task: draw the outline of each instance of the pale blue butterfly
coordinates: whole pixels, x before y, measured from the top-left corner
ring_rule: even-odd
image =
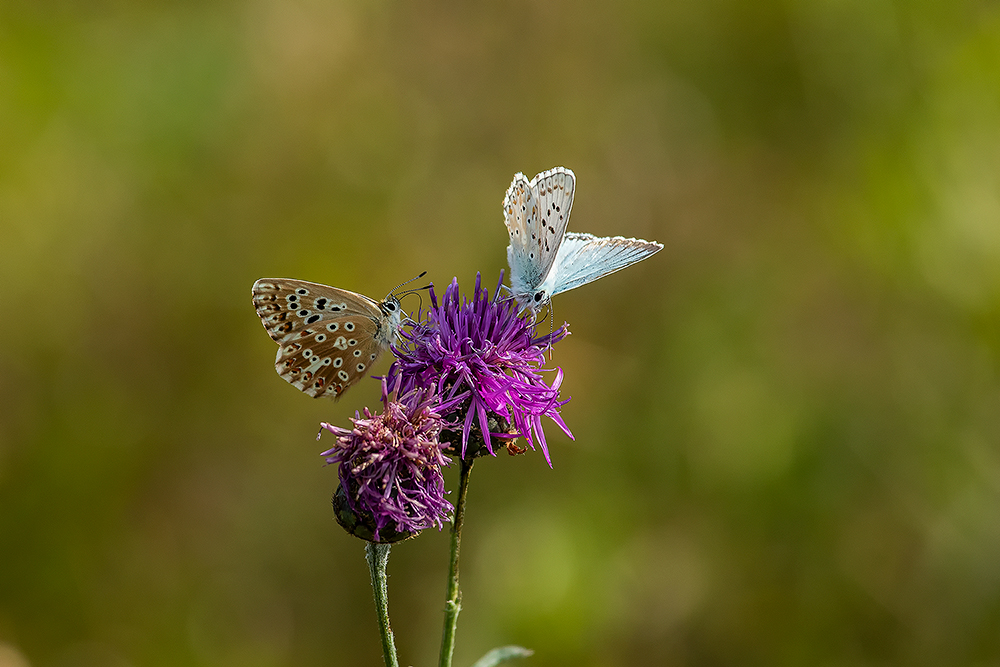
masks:
[[[533,314],[541,310],[553,296],[593,281],[637,262],[661,250],[662,244],[634,238],[617,237],[597,237],[591,234],[566,232],[575,192],[575,174],[562,166],[538,174],[529,181],[521,172],[515,175],[504,199],[504,215],[510,238],[507,254],[511,272],[511,294],[523,310],[530,309]]]

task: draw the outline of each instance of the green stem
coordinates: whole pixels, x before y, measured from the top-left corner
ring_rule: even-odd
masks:
[[[390,625],[388,613],[386,568],[391,545],[369,542],[366,545],[366,560],[369,566],[374,594],[381,638],[383,654],[386,667],[398,667],[398,663],[393,635]]]
[[[460,485],[454,520],[451,531],[451,543],[450,572],[448,586],[448,595],[445,605],[445,618],[439,663],[440,667],[451,667],[455,643],[455,636],[458,616],[461,609],[461,593],[459,587],[459,553],[469,479],[473,465],[473,461],[466,462],[464,459],[461,464]]]

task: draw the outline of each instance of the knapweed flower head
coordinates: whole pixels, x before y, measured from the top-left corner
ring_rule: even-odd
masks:
[[[438,412],[444,416],[450,428],[461,429],[461,456],[465,458],[471,430],[477,426],[490,453],[494,454],[492,438],[524,437],[531,449],[537,440],[550,467],[551,461],[541,423],[542,416],[550,417],[571,439],[571,433],[559,415],[559,408],[569,400],[559,400],[562,371],[557,368],[551,385],[545,383],[542,374],[546,350],[569,333],[566,325],[551,333],[536,338],[534,319],[519,317],[514,299],[500,297],[503,273],[492,299],[478,276],[472,298],[461,298],[457,281],[453,280],[439,303],[432,287],[430,292],[431,306],[422,320],[401,335],[403,343],[394,350],[397,358],[388,373],[389,383],[398,382],[402,392],[433,388],[439,396]],[[513,432],[497,432],[490,429],[490,414],[500,417],[513,427]]]
[[[443,422],[435,407],[437,397],[433,387],[401,393],[397,385],[392,399],[384,379],[381,392],[385,412],[374,414],[365,407],[363,418],[358,412],[352,420],[353,428],[347,429],[324,423],[320,427],[336,435],[336,445],[322,453],[328,464],[338,464],[339,489],[333,500],[338,520],[350,533],[374,542],[398,541],[434,525],[440,529],[453,511],[452,505],[446,500],[442,468],[452,461],[443,454],[439,440]]]

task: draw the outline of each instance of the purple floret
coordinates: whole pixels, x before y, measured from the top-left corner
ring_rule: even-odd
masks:
[[[340,483],[350,508],[356,515],[372,520],[373,541],[380,542],[380,532],[387,528],[396,533],[414,533],[434,525],[440,529],[453,511],[452,505],[444,499],[445,492],[442,468],[452,461],[442,453],[439,437],[444,422],[435,407],[437,399],[433,386],[402,393],[396,385],[396,399],[390,399],[386,384],[383,380],[383,414],[373,414],[365,407],[363,418],[358,412],[352,420],[354,429],[346,429],[325,423],[320,426],[338,437],[335,446],[323,453],[328,464],[337,464]]]
[[[394,350],[397,358],[387,374],[390,384],[399,383],[400,392],[433,389],[440,399],[436,411],[462,432],[461,453],[464,459],[473,423],[477,424],[490,453],[494,454],[491,438],[524,437],[532,450],[537,439],[548,464],[552,466],[541,423],[541,416],[548,416],[572,439],[572,435],[559,414],[559,408],[569,401],[559,399],[562,369],[544,369],[545,351],[568,334],[567,324],[549,334],[535,337],[535,320],[519,317],[514,299],[500,299],[501,279],[492,300],[478,274],[472,299],[461,298],[457,281],[451,281],[439,305],[432,287],[430,293],[431,307],[420,322],[402,334],[403,343]],[[514,433],[490,432],[488,413],[500,416],[514,427]],[[541,371],[555,370],[551,386],[544,382]]]

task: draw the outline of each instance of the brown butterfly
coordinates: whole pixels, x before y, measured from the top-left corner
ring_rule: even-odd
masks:
[[[256,311],[269,335],[279,346],[274,366],[280,377],[312,397],[326,396],[336,398],[365,375],[383,351],[387,350],[401,329],[403,314],[398,298],[391,293],[380,302],[357,293],[320,284],[291,279],[264,278],[256,281],[252,289],[253,301]]]

